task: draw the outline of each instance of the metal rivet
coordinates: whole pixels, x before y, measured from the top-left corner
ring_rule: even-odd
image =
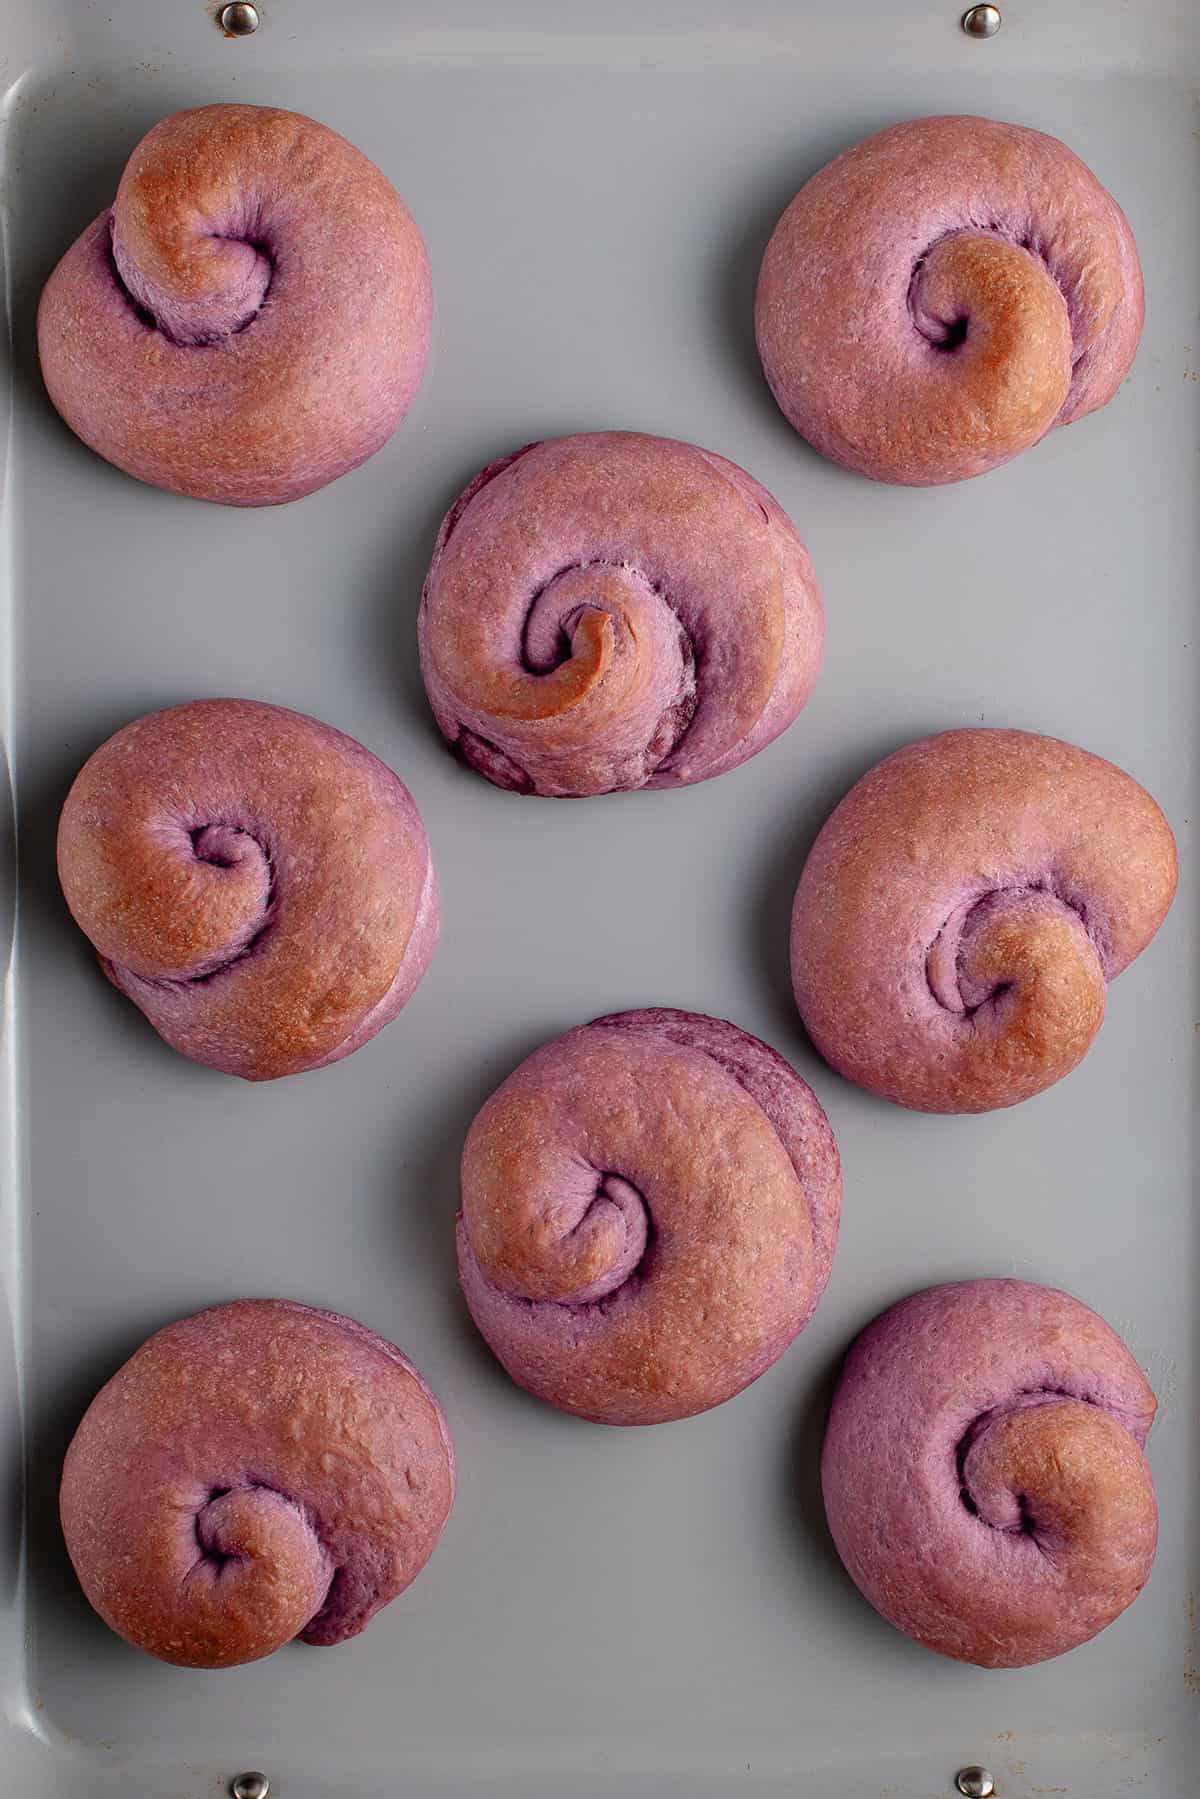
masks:
[[[257,1771],[247,1771],[236,1777],[231,1784],[232,1799],[268,1799],[270,1791],[270,1783],[266,1775]],[[240,10],[237,8],[228,8],[225,10]]]
[[[259,28],[260,20],[257,8],[247,0],[232,0],[232,3],[223,6],[218,16],[218,23],[226,36],[243,37],[253,34]]]
[[[978,1765],[961,1768],[956,1777],[956,1787],[959,1794],[963,1795],[965,1799],[991,1799],[996,1792],[994,1778],[988,1770]],[[994,11],[994,8],[978,8],[975,10]]]
[[[978,4],[970,7],[962,16],[961,23],[963,31],[968,35],[978,39],[992,38],[1001,28],[1002,16],[997,6],[990,4]]]

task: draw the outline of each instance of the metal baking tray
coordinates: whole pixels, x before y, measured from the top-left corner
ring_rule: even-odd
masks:
[[[257,1767],[285,1799],[441,1796],[722,1799],[732,1794],[939,1796],[966,1762],[990,1767],[1001,1795],[1180,1796],[1195,1785],[1197,1414],[1195,686],[1200,385],[1200,41],[1194,9],[1164,0],[1013,0],[990,42],[962,33],[957,0],[604,0],[263,0],[257,35],[227,40],[203,0],[5,0],[2,232],[12,350],[3,488],[4,726],[15,786],[20,876],[4,1038],[0,1376],[0,1792],[46,1799],[201,1799]],[[833,1280],[811,1327],[778,1366],[736,1402],[686,1424],[621,1432],[560,1417],[516,1391],[475,1338],[456,1295],[452,1238],[460,1140],[487,1091],[538,1041],[589,1016],[646,1003],[725,1015],[779,1047],[816,1086],[845,1156],[845,1223]],[[419,401],[395,440],[362,470],[296,506],[241,513],[176,499],[122,477],[72,439],[43,397],[32,343],[35,300],[54,259],[112,194],[127,152],[152,121],[180,106],[225,98],[285,104],[340,128],[394,178],[426,234],[438,293],[435,350]],[[421,579],[441,512],[477,467],[528,438],[605,426],[687,437],[736,458],[774,490],[808,540],[828,601],[827,663],[808,710],[771,750],[711,785],[564,804],[505,795],[454,764],[437,741],[418,681],[414,626]],[[986,1117],[924,1118],[845,1086],[809,1053],[788,994],[786,916],[807,845],[835,799],[879,755],[927,730],[984,720],[1059,734],[1116,760],[1158,797],[1180,838],[1185,882],[1161,936],[1111,991],[1108,1021],[1082,1069],[1036,1100]],[[441,1546],[415,1587],[350,1644],[207,1675],[159,1665],[123,1646],[88,1610],[65,1559],[54,1512],[61,1455],[86,1401],[145,1334],[172,1317],[236,1294],[278,1293],[348,1312],[402,1345],[445,1401],[459,1448],[462,1493]],[[989,477],[926,492],[874,486],[817,459],[776,413],[755,362],[750,314],[756,264],[774,219],[802,180],[840,147],[897,118],[938,111],[984,111],[1062,135],[1121,198],[1141,244],[1149,301],[1146,339],[1115,403]],[[55,817],[72,774],[103,736],[144,709],[225,692],[284,702],[349,730],[402,772],[428,822],[444,896],[443,944],[403,1018],[343,1064],[269,1086],[247,1087],[175,1057],[100,976],[57,891]],[[880,1622],[841,1573],[822,1522],[816,1456],[834,1368],[856,1329],[898,1295],[939,1279],[1006,1272],[1066,1286],[1098,1308],[1129,1340],[1162,1400],[1149,1451],[1162,1505],[1162,1545],[1149,1589],[1095,1642],[1045,1667],[993,1674],[935,1659]]]

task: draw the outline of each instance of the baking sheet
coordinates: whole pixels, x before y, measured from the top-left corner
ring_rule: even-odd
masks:
[[[991,43],[969,42],[952,3],[731,0],[656,5],[272,0],[256,38],[226,42],[203,4],[7,0],[2,214],[13,352],[4,484],[5,714],[21,841],[17,948],[6,988],[0,1338],[0,1791],[58,1799],[132,1792],[197,1799],[256,1766],[290,1799],[332,1795],[942,1795],[964,1762],[988,1764],[1003,1794],[1178,1795],[1191,1788],[1195,1750],[1196,1224],[1195,693],[1200,57],[1192,8],[1102,0],[1013,5]],[[735,1403],[681,1425],[617,1432],[560,1417],[513,1389],[475,1338],[458,1302],[451,1257],[458,1148],[472,1112],[515,1062],[546,1037],[600,1011],[673,1004],[727,1016],[780,1048],[814,1084],[838,1133],[846,1174],[844,1235],[817,1318],[782,1362]],[[365,469],[299,505],[258,514],[213,509],[140,487],[83,450],[50,411],[32,350],[35,296],[59,252],[104,203],[141,131],[176,107],[225,98],[286,104],[338,127],[384,167],[413,207],[433,259],[438,311],[432,366],[408,423]],[[718,783],[565,805],[500,794],[445,756],[423,705],[413,631],[421,578],[441,511],[480,464],[529,438],[607,426],[687,437],[734,457],[775,491],[809,543],[827,597],[828,655],[813,701],[782,741]],[[1078,1073],[1031,1103],[983,1118],[920,1118],[838,1082],[807,1050],[787,988],[786,915],[806,847],[832,803],[878,756],[922,732],[977,721],[1051,731],[1111,757],[1151,789],[1176,827],[1184,869],[1177,906],[1150,951],[1114,987],[1101,1037]],[[53,1511],[61,1454],[91,1393],[148,1332],[174,1316],[237,1294],[268,1292],[336,1307],[395,1339],[447,1405],[459,1450],[462,1493],[440,1549],[413,1589],[335,1653],[295,1646],[255,1666],[210,1675],[166,1668],[124,1647],[87,1609],[66,1562]],[[984,111],[1061,134],[1116,192],[1132,219],[1147,271],[1149,323],[1134,372],[1114,404],[989,477],[937,491],[879,488],[822,463],[789,432],[760,381],[749,319],[754,272],[770,226],[799,183],[837,149],[893,119],[941,110]],[[423,808],[444,894],[443,943],[401,1020],[344,1064],[254,1089],[175,1058],[99,975],[59,896],[52,866],[55,816],[74,771],[106,734],[141,711],[212,692],[284,702],[349,730],[399,770]],[[856,1329],[900,1294],[940,1279],[1007,1272],[1071,1288],[1114,1322],[1148,1371],[1162,1403],[1149,1451],[1162,1505],[1162,1545],[1149,1589],[1118,1625],[1060,1662],[991,1674],[932,1658],[878,1620],[843,1576],[823,1527],[815,1461],[834,1368]]]

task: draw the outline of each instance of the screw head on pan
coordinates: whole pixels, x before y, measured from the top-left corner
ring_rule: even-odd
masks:
[[[961,23],[963,31],[974,38],[985,39],[992,37],[999,31],[1002,21],[1002,16],[997,6],[990,4],[978,4],[970,7],[962,16]]]
[[[232,0],[232,3],[223,6],[218,16],[218,23],[226,36],[241,37],[251,35],[259,28],[260,20],[257,8],[247,0]]]
[[[957,1792],[967,1799],[991,1799],[996,1791],[994,1779],[988,1770],[977,1764],[962,1768],[957,1774],[955,1784]],[[990,7],[975,10],[995,10]]]
[[[270,1783],[266,1775],[258,1771],[247,1771],[237,1776],[231,1783],[230,1792],[233,1799],[269,1799]]]

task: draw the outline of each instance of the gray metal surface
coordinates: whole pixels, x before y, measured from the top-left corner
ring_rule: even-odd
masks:
[[[940,1795],[966,1763],[985,1763],[1005,1798],[1048,1791],[1171,1799],[1190,1789],[1195,1747],[1196,1234],[1195,694],[1198,436],[1197,36],[1191,7],[1098,0],[1009,7],[994,41],[972,42],[938,0],[697,0],[687,5],[274,0],[253,39],[224,40],[204,4],[8,0],[3,209],[15,352],[2,562],[12,686],[4,696],[21,826],[18,949],[8,988],[4,1100],[22,1121],[3,1151],[0,1366],[0,1790],[64,1799],[139,1791],[196,1799],[259,1767],[283,1799],[396,1795]],[[768,1038],[812,1080],[838,1132],[847,1175],[844,1233],[830,1288],[808,1333],[767,1377],[730,1405],[683,1425],[615,1432],[558,1416],[515,1391],[475,1339],[456,1297],[451,1242],[458,1146],[489,1089],[542,1038],[599,1012],[651,1002],[712,1011]],[[299,505],[263,513],[224,511],[140,488],[76,444],[41,395],[31,339],[35,295],[59,251],[110,197],[126,153],[149,123],[179,106],[222,97],[285,103],[343,130],[393,176],[426,233],[439,305],[432,367],[409,422],[367,468]],[[444,755],[423,705],[413,634],[420,580],[441,510],[482,462],[534,436],[608,425],[673,433],[730,454],[776,491],[809,542],[828,600],[828,659],[812,703],[783,740],[732,776],[688,790],[555,804],[500,794]],[[1151,788],[1178,831],[1185,882],[1161,937],[1111,992],[1108,1022],[1082,1070],[1032,1103],[983,1118],[919,1118],[841,1084],[808,1053],[788,996],[785,920],[810,837],[837,796],[880,754],[923,731],[982,720],[1057,733],[1113,758]],[[61,1452],[91,1392],[153,1327],[185,1311],[245,1292],[281,1294],[347,1311],[404,1346],[444,1399],[460,1449],[461,1496],[441,1547],[415,1587],[351,1644],[208,1675],[170,1669],[129,1651],[90,1614],[66,1565],[53,1509]],[[749,322],[753,273],[770,225],[801,180],[839,147],[898,116],[980,110],[1061,134],[1128,208],[1145,259],[1150,315],[1136,370],[1113,405],[991,476],[939,491],[878,488],[819,461],[789,432],[759,379]],[[349,730],[402,772],[428,821],[444,896],[444,938],[430,973],[401,1019],[346,1063],[256,1089],[181,1061],[102,980],[60,900],[52,868],[55,817],[71,775],[104,735],[143,709],[222,692],[283,701]],[[815,1461],[834,1366],[855,1330],[897,1295],[941,1278],[1010,1272],[1072,1288],[1125,1333],[1163,1401],[1149,1450],[1162,1503],[1162,1550],[1149,1589],[1097,1642],[1041,1669],[991,1674],[934,1659],[876,1619],[843,1576],[822,1525]],[[19,1537],[19,1392],[27,1451],[27,1536]]]

